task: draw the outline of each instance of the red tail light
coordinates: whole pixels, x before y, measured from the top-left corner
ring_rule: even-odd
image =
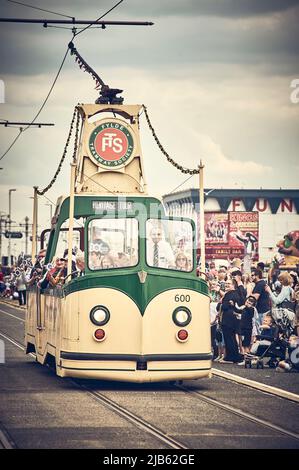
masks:
[[[105,331],[102,329],[98,329],[94,332],[94,336],[96,340],[101,341],[105,339]]]
[[[179,330],[177,334],[177,337],[179,341],[186,341],[188,337],[188,331],[183,329],[181,330]]]

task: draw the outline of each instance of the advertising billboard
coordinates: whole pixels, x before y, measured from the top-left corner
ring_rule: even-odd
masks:
[[[241,211],[224,213],[214,212],[209,212],[205,213],[205,235],[206,259],[212,259],[243,258],[248,253],[254,260],[258,259],[258,241],[259,219],[259,215],[257,211],[251,212],[242,212]]]

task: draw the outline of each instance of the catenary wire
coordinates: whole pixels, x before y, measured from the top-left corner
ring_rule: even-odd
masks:
[[[26,131],[35,121],[40,114],[47,102],[52,92],[60,74],[64,64],[67,56],[69,52],[69,48],[67,48],[62,61],[60,65],[57,73],[52,84],[48,93],[40,108],[37,113],[33,119],[17,136],[10,145],[9,147],[0,158],[0,162],[10,150],[20,137],[21,133]]]
[[[23,6],[37,10],[46,12],[51,13],[56,15],[65,17],[73,19],[75,19],[75,18],[69,15],[63,14],[49,10],[38,7],[28,4],[15,0],[5,0],[8,1],[10,3],[18,4],[22,6]]]
[[[121,0],[106,12],[94,21],[96,22],[100,20],[113,10],[121,3],[124,1],[122,0]],[[92,23],[91,23],[80,31],[75,33],[75,37],[77,36],[89,28],[94,24]]]
[[[51,87],[47,95],[38,112],[35,116],[31,123],[20,132],[19,133],[12,142],[8,148],[0,158],[0,162],[2,160],[11,149],[18,140],[22,132],[24,132],[29,128],[31,124],[33,124],[43,109],[48,100],[55,85],[62,69],[70,49],[69,50],[69,46],[66,51],[61,64]],[[122,0],[121,0],[110,9],[98,18],[96,21],[98,21],[101,19],[109,13],[114,9],[121,3],[124,1]],[[82,31],[76,32],[74,30],[72,40],[77,36],[90,27],[93,24],[91,24],[86,27],[81,30]]]
[[[169,194],[171,194],[182,186],[194,176],[195,175],[192,175],[190,176],[179,185],[176,187],[171,191],[170,192]]]

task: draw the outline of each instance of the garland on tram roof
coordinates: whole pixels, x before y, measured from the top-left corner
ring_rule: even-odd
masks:
[[[171,158],[162,145],[159,139],[158,138],[149,118],[146,106],[143,104],[142,106],[145,113],[146,119],[150,130],[151,130],[153,137],[162,153],[166,156],[168,162],[169,162],[176,168],[185,174],[195,175],[200,173],[200,169],[192,169],[186,168],[180,165]]]
[[[44,195],[54,184],[60,172],[67,153],[67,151],[72,134],[75,121],[76,119],[76,126],[74,144],[73,157],[72,155],[73,162],[75,162],[77,153],[78,145],[79,128],[80,122],[80,114],[77,107],[75,107],[72,118],[69,132],[64,149],[63,153],[56,171],[52,179],[48,185],[42,190],[37,189],[37,195]]]

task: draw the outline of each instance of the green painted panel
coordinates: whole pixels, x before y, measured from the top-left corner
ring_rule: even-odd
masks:
[[[63,288],[65,295],[81,290],[102,287],[116,289],[125,293],[134,301],[143,315],[148,304],[154,297],[163,292],[172,289],[190,289],[208,296],[208,290],[206,282],[198,278],[190,277],[178,277],[175,272],[167,275],[160,276],[156,274],[152,274],[148,273],[145,284],[141,284],[137,272],[129,273],[126,269],[125,273],[119,273],[111,275],[107,274],[103,276],[88,275],[75,279]]]

